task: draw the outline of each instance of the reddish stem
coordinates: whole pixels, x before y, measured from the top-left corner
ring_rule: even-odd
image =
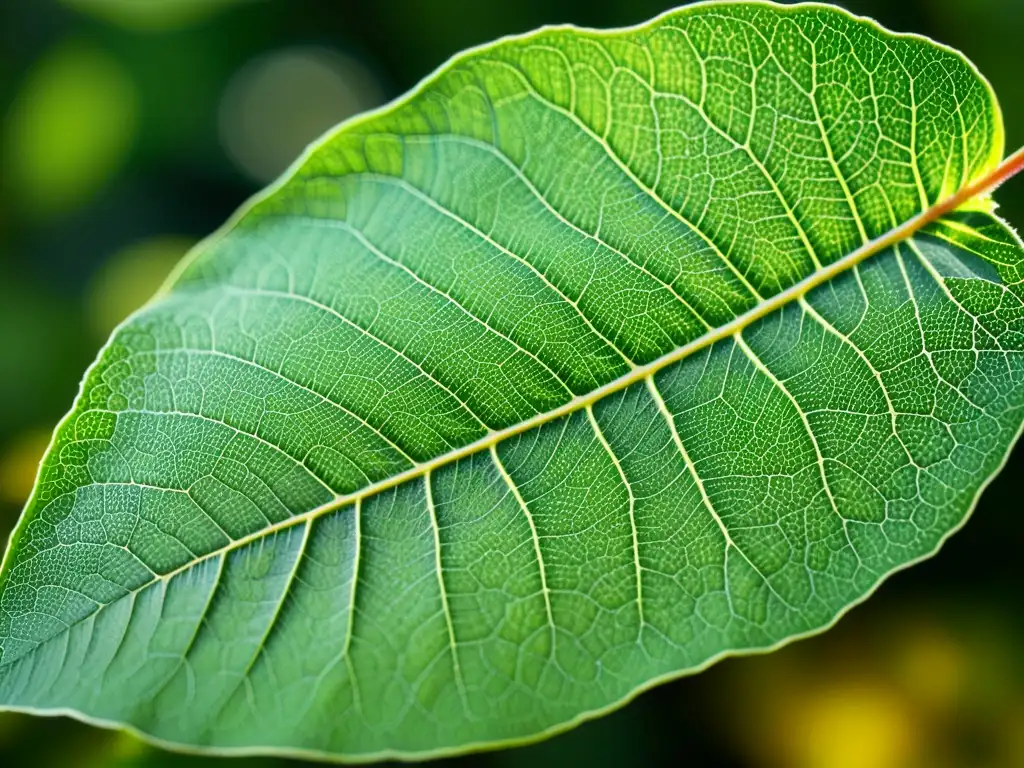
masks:
[[[922,217],[922,225],[929,223],[956,209],[973,198],[992,191],[1004,182],[1024,170],[1024,147],[1022,147],[1002,161],[995,169],[979,179],[964,187],[955,194],[931,207]]]

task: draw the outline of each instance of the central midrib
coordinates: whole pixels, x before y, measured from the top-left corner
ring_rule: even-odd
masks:
[[[690,342],[599,387],[584,395],[576,396],[560,406],[501,430],[495,430],[479,439],[349,494],[337,496],[329,502],[240,538],[201,556],[153,580],[168,580],[206,560],[225,554],[279,531],[302,524],[427,474],[441,467],[483,451],[509,438],[584,409],[612,394],[649,378],[667,366],[680,361],[700,350],[740,332],[748,326],[850,269],[871,256],[908,239],[924,227],[968,202],[988,192],[1024,168],[1024,148],[1021,148],[984,176],[885,234],[866,243],[840,259],[826,266],[719,327],[711,330]]]

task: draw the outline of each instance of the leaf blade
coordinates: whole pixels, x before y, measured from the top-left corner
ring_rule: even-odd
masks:
[[[644,59],[652,82],[667,56],[659,30],[693,22],[686,49],[714,43],[714,26],[736,17],[749,60],[766,43],[755,22],[770,20],[781,39],[798,27],[855,30],[887,45],[932,46],[882,35],[836,11],[746,4],[699,7],[642,27],[646,49],[629,36],[546,31],[463,59],[419,93],[422,103],[438,96],[469,137],[411,131],[429,110],[407,104],[339,134],[182,271],[172,290],[114,341],[134,351],[139,378],[116,350],[105,354],[64,434],[83,433],[121,449],[85,457],[86,471],[110,476],[75,486],[71,544],[116,543],[136,560],[99,564],[90,593],[49,603],[86,616],[66,632],[34,627],[91,660],[68,667],[4,628],[0,688],[11,702],[50,696],[177,743],[355,757],[427,753],[543,733],[620,702],[656,679],[699,668],[724,652],[764,647],[822,628],[867,594],[884,574],[926,553],[964,519],[983,476],[993,473],[1018,432],[1021,403],[1005,387],[1018,379],[1019,241],[991,215],[932,223],[957,160],[954,151],[920,170],[913,129],[907,190],[894,183],[889,206],[861,217],[856,195],[872,200],[872,185],[855,190],[839,165],[857,151],[836,153],[816,101],[808,100],[823,152],[807,166],[830,171],[835,198],[804,196],[795,204],[754,150],[735,139],[729,108],[720,126],[695,106],[721,87],[726,71],[680,81],[685,103],[729,156],[749,159],[746,193],[757,202],[753,246],[725,251],[721,210],[696,227],[685,199],[657,191],[663,179],[688,180],[687,165],[618,157],[628,142],[609,128],[607,139],[574,112],[601,97],[558,88],[550,58],[605,39],[607,59],[637,60],[618,85],[616,108],[632,109]],[[992,130],[960,134],[959,189],[991,172],[1002,127],[994,105],[978,119]],[[179,666],[155,665],[141,682],[123,645],[93,645],[95,627],[133,643],[140,635],[168,642]],[[487,89],[493,114],[505,107],[546,127],[530,162],[519,145],[531,135],[494,118],[488,140],[476,99]],[[585,168],[604,197],[590,210],[552,192],[551,167],[571,180]],[[165,614],[136,616],[137,593],[162,604],[171,588],[193,633],[151,629]],[[297,554],[322,531],[343,555],[341,579]],[[130,669],[91,692],[62,679],[67,669]],[[134,515],[134,526],[174,523],[181,529],[140,542],[115,531]],[[338,655],[315,647],[322,623],[344,640]],[[80,460],[73,440],[51,452],[51,466]],[[191,598],[176,594],[195,569],[209,576]],[[961,71],[982,102],[992,94],[960,58]],[[862,410],[839,406],[835,370]],[[547,82],[521,80],[525,50]],[[918,472],[918,499],[902,499],[907,471]],[[5,565],[2,602],[21,600]],[[550,148],[569,145],[580,154],[556,164]],[[48,506],[32,516],[45,544]],[[800,84],[776,62],[780,89]],[[111,508],[113,535],[92,519]],[[36,666],[57,674],[25,687]],[[467,78],[465,68],[516,73]],[[298,429],[286,428],[298,414],[316,414]],[[920,338],[920,354],[908,352],[907,333]],[[796,159],[806,135],[789,139]],[[21,635],[36,618],[22,612]],[[252,627],[238,606],[262,619]],[[401,222],[374,220],[385,209]],[[305,344],[301,361],[286,351]],[[648,303],[621,301],[631,291]]]

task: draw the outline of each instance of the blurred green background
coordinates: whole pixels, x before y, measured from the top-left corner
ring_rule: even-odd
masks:
[[[188,246],[217,227],[244,199],[279,174],[309,141],[343,118],[400,95],[459,49],[544,24],[566,22],[602,27],[636,24],[670,7],[664,0],[97,0],[0,0],[0,442],[0,537],[13,527],[52,427],[70,405],[81,375],[114,325],[150,295]],[[654,765],[863,768],[1024,766],[1024,576],[1019,553],[1024,536],[1024,450],[1018,449],[963,531],[935,559],[894,577],[829,633],[770,655],[724,661],[705,673],[653,690],[615,714],[533,747],[442,761],[443,766]],[[1024,93],[1020,49],[1024,28],[1023,0],[846,0],[841,4],[897,30],[920,32],[964,51],[991,80],[1003,104],[1010,149],[1024,143]],[[225,762],[162,753],[126,735],[94,729],[73,721],[0,713],[0,766],[194,766]],[[1008,220],[1024,225],[1024,177],[1011,182],[997,195]],[[243,758],[225,763],[240,768],[289,765],[284,761]]]

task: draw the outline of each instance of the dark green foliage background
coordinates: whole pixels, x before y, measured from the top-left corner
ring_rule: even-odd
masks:
[[[218,103],[232,76],[253,57],[293,45],[322,45],[355,57],[368,67],[389,99],[407,90],[454,52],[499,36],[561,21],[605,28],[641,22],[672,5],[658,0],[520,0],[511,4],[468,0],[268,0],[236,3],[178,30],[126,30],[52,0],[0,0],[0,135],[6,131],[27,78],[53,45],[72,38],[96,46],[121,64],[139,94],[137,134],[121,170],[79,205],[41,217],[28,208],[15,174],[0,165],[0,468],[27,432],[49,429],[70,405],[81,374],[102,342],[87,323],[89,286],[110,256],[135,242],[168,233],[199,237],[213,231],[257,186],[233,165],[217,138]],[[828,634],[769,657],[725,662],[707,673],[656,689],[615,715],[544,744],[509,752],[459,758],[449,764],[503,766],[665,764],[684,759],[688,765],[813,766],[808,728],[831,724],[835,755],[853,756],[850,767],[888,765],[859,742],[874,740],[911,765],[927,765],[940,754],[952,765],[1007,766],[1024,756],[1024,664],[1013,651],[1024,641],[1024,581],[1018,555],[1024,529],[1020,482],[1024,453],[1019,446],[1007,469],[986,494],[973,519],[936,558],[896,577]],[[1020,41],[1024,35],[1024,5],[1017,0],[847,0],[841,4],[855,13],[872,16],[892,30],[919,32],[963,51],[991,81],[1004,109],[1008,149],[1024,144],[1024,80],[1020,73]],[[168,755],[72,721],[0,714],[0,765],[203,765],[207,761]],[[998,193],[1002,215],[1011,222],[1024,222],[1024,180],[1016,180]],[[806,720],[812,699],[847,702],[847,744],[836,719]],[[0,534],[6,536],[21,510],[10,492],[0,493]],[[230,765],[279,765],[274,760],[238,760]],[[920,677],[947,683],[928,692]]]

